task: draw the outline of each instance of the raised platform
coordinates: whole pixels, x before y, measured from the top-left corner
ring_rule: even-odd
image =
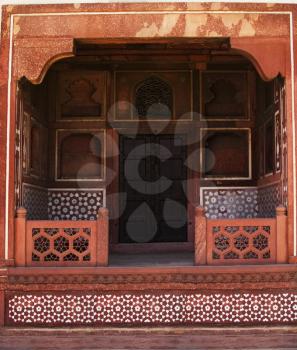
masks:
[[[137,326],[146,327],[215,325],[272,325],[297,324],[297,265],[251,265],[249,266],[228,266],[223,267],[197,266],[104,267],[84,268],[10,268],[2,271],[2,288],[6,291],[2,294],[5,299],[5,325],[11,326],[42,327],[53,326],[57,327],[66,326],[76,327]]]

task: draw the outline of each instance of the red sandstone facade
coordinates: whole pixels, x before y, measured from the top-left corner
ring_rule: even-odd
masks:
[[[20,6],[5,6],[2,13],[0,95],[1,102],[0,137],[0,256],[1,264],[0,295],[0,325],[5,326],[129,325],[234,324],[289,324],[297,321],[297,233],[296,124],[295,120],[296,98],[296,6],[271,4],[178,3],[152,4],[91,4]],[[109,117],[108,112],[118,96],[131,96],[130,89],[140,94],[145,85],[137,85],[139,81],[152,82],[152,78],[166,93],[168,105],[172,102],[175,113],[161,131],[164,120],[137,120],[140,138],[145,135],[151,145],[153,136],[161,144],[165,140],[160,135],[172,135],[178,129],[180,135],[186,135],[187,152],[196,150],[195,138],[203,134],[197,155],[191,164],[202,164],[200,169],[187,170],[186,238],[151,240],[136,243],[121,235],[119,194],[121,190],[121,144],[131,147],[123,136],[133,133],[134,115],[122,111],[123,103],[116,106]],[[237,200],[237,196],[262,198],[256,206],[272,201],[276,215],[256,209],[256,214],[220,216],[212,215],[207,199],[214,187]],[[91,193],[88,197],[100,202],[98,214],[93,219],[64,217],[53,211],[54,203],[67,194],[75,199],[75,192]],[[234,81],[243,96],[240,105],[229,103],[231,118],[215,119],[221,111],[207,97],[207,82],[214,84],[213,73],[223,77],[217,85],[210,85],[214,96],[224,80]],[[88,135],[98,135],[98,167],[86,170],[74,184],[74,145],[78,144],[82,153]],[[112,254],[135,254],[175,253],[175,263],[159,266],[154,263],[125,265],[121,257],[118,263],[111,263]],[[52,210],[48,218],[33,216],[25,199],[26,186],[46,192],[49,199],[46,206]],[[203,149],[209,144],[220,163],[210,171],[204,168],[209,159]],[[79,91],[89,80],[96,92],[84,99]],[[24,155],[26,115],[30,126],[28,133],[28,159]],[[192,254],[192,261],[181,266],[178,260],[181,253]],[[278,185],[276,198],[262,196],[266,189]],[[271,130],[268,122],[261,124],[261,114],[274,118]],[[181,117],[187,109],[186,100],[191,104],[191,118]],[[78,84],[64,87],[76,75],[82,77]],[[260,95],[273,102],[262,108]],[[47,156],[47,165],[43,165],[39,151]],[[232,153],[229,169],[223,160]],[[179,86],[189,78],[190,89]],[[33,115],[48,115],[45,122]],[[66,90],[72,99],[70,105],[64,94]],[[273,88],[266,90],[266,83],[272,81]],[[116,175],[111,182],[108,168]],[[219,152],[227,144],[225,156]],[[172,98],[168,86],[174,86]],[[49,145],[42,149],[46,138]],[[93,77],[100,74],[99,82]]]

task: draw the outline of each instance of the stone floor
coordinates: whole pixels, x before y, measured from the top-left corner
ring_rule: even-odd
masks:
[[[143,253],[131,254],[127,253],[123,254],[117,253],[110,254],[109,259],[109,266],[116,267],[123,267],[128,266],[132,267],[149,266],[192,266],[194,263],[194,253],[190,252],[173,252],[169,253]]]
[[[23,329],[5,328],[0,330],[0,350],[90,350],[97,349],[112,350],[129,349],[137,350],[152,349],[159,350],[163,349],[200,350],[214,349],[219,350],[235,349],[246,350],[256,349],[269,350],[274,350],[297,349],[297,327],[270,327],[202,328],[119,328],[91,329],[93,328],[79,329]]]

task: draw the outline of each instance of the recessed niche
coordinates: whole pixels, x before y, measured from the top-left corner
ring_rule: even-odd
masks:
[[[247,129],[236,129],[232,130],[224,129],[223,130],[217,129],[209,129],[205,131],[205,135],[203,139],[202,156],[202,162],[203,176],[206,178],[230,179],[231,178],[249,178],[251,174],[250,163],[250,131]]]
[[[57,167],[57,171],[58,179],[81,180],[99,180],[103,178],[103,161],[104,135],[102,131],[98,132],[82,132],[78,130],[76,131],[65,131],[59,132],[58,137],[57,154],[58,152]]]
[[[246,72],[234,72],[230,71],[226,72],[216,71],[208,71],[206,72],[202,72],[200,77],[201,87],[201,93],[200,110],[203,119],[222,120],[234,120],[249,119],[248,102],[249,97],[248,94],[248,79]]]
[[[101,118],[105,117],[106,83],[106,72],[102,71],[66,71],[60,73],[58,78],[59,84],[59,92],[57,100],[57,119],[72,119]]]

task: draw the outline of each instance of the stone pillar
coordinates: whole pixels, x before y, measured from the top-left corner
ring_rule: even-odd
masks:
[[[207,263],[207,220],[205,214],[205,209],[200,206],[195,208],[195,265],[206,265]]]
[[[287,221],[286,208],[281,205],[276,208],[276,262],[279,263],[287,263],[288,261],[288,244],[287,225]]]
[[[18,208],[16,212],[15,227],[15,265],[18,266],[25,266],[26,264],[26,219],[27,211],[25,208],[21,207],[19,208]]]
[[[101,208],[99,209],[97,219],[97,252],[96,265],[99,266],[107,266],[108,264],[109,252],[109,213],[107,208]]]

